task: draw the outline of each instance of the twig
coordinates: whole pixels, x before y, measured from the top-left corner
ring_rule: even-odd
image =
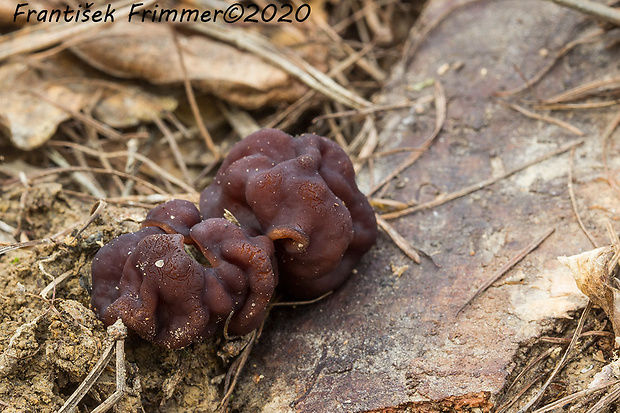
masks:
[[[80,172],[76,172],[71,174],[75,181],[79,184],[86,190],[94,196],[99,198],[103,198],[107,195],[105,193],[96,180],[94,180],[89,174],[88,176]],[[46,151],[49,158],[57,165],[61,167],[70,167],[71,165],[55,148],[51,148]]]
[[[69,233],[80,224],[76,223],[68,227],[51,236],[52,237],[12,244],[0,247],[0,255],[10,251],[18,249],[31,247],[43,244],[55,243],[57,239]]]
[[[72,275],[74,273],[74,269],[70,269],[59,276],[57,277],[53,277],[53,278],[52,282],[48,284],[45,288],[43,288],[39,294],[41,296],[45,299],[47,299],[47,296],[50,291],[55,290],[58,285],[59,285]]]
[[[124,350],[124,339],[128,331],[120,319],[107,328],[109,342],[98,361],[81,384],[65,402],[57,413],[67,413],[72,411],[82,399],[98,379],[112,357],[112,353],[115,347],[117,351],[117,390],[96,409],[91,413],[102,413],[108,410],[113,404],[108,403],[111,399],[115,404],[124,393],[125,389]],[[100,409],[101,405],[105,407]]]
[[[554,226],[546,231],[543,235],[536,239],[513,257],[490,277],[483,285],[478,288],[471,298],[466,301],[459,309],[454,316],[457,316],[483,292],[525,257],[535,249],[555,231]]]
[[[100,199],[95,203],[91,209],[91,214],[87,220],[77,232],[69,243],[73,243],[93,221],[97,219],[103,210],[107,207],[107,203],[103,200]]]
[[[231,366],[227,375],[227,383],[230,379],[230,375],[232,375],[232,380],[228,386],[226,386],[226,392],[222,398],[217,408],[219,410],[223,412],[226,411],[227,405],[238,380],[242,369],[245,365],[250,354],[257,336],[257,330],[254,330],[251,334],[250,340],[239,357]]]
[[[108,158],[123,157],[128,157],[132,156],[149,167],[162,178],[184,190],[189,193],[198,193],[193,187],[171,174],[147,157],[139,153],[130,153],[127,151],[118,151],[107,153],[103,153],[92,149],[82,145],[71,142],[56,141],[47,143],[51,145],[64,146],[79,150],[92,156]],[[107,172],[113,174],[117,174],[128,179],[135,179],[140,181],[143,185],[145,181],[130,174],[123,173],[113,170]],[[159,188],[154,191],[164,195],[167,193]]]
[[[38,98],[54,106],[72,116],[71,117],[80,121],[96,129],[98,132],[112,140],[119,141],[124,140],[122,134],[108,125],[94,119],[94,118],[83,113],[72,109],[60,103],[55,101],[47,96],[42,92],[35,90],[24,90],[23,93],[29,93]]]
[[[553,352],[561,350],[561,347],[555,346],[549,348],[544,352],[528,362],[528,364],[524,367],[510,384],[504,393],[508,393],[514,386],[517,383],[530,371],[539,363],[544,360],[550,357]],[[503,412],[509,407],[516,402],[519,396],[516,396],[511,402],[505,403],[496,403],[500,406],[497,410],[497,413]]]
[[[312,123],[316,123],[321,120],[328,119],[353,116],[361,116],[366,115],[373,114],[377,112],[388,111],[399,109],[408,108],[418,103],[417,99],[416,101],[408,101],[404,102],[385,105],[379,105],[363,109],[357,110],[351,110],[321,115],[316,117],[312,121]]]
[[[278,67],[301,81],[312,88],[338,102],[350,107],[357,108],[370,107],[371,103],[337,83],[328,76],[289,52],[278,48],[261,35],[240,30],[216,25],[190,24],[183,26],[233,45],[239,48],[253,53]]]
[[[392,226],[379,216],[377,214],[377,223],[388,235],[399,248],[411,259],[418,264],[421,262],[419,254],[417,252],[404,237],[401,236]]]
[[[569,194],[571,201],[572,208],[577,220],[580,227],[584,233],[588,238],[592,244],[594,248],[597,248],[597,244],[589,232],[586,228],[578,212],[575,195],[573,187],[573,166],[574,160],[575,148],[572,148],[570,155],[570,163],[568,177],[568,186]]]
[[[579,136],[583,136],[585,133],[578,128],[568,123],[558,119],[549,116],[538,114],[515,104],[508,103],[499,101],[499,103],[512,109],[528,117],[550,123],[562,127],[570,132]]]
[[[177,165],[181,171],[185,180],[188,183],[192,181],[189,175],[188,169],[182,154],[181,153],[177,142],[175,138],[170,130],[162,120],[158,117],[154,117],[153,122],[162,133],[166,139],[167,142],[171,150]]]
[[[596,93],[620,89],[620,77],[616,76],[605,79],[588,82],[549,98],[542,100],[542,103],[551,104],[577,100]]]
[[[330,291],[326,293],[317,298],[310,300],[303,301],[287,302],[274,302],[269,305],[269,308],[271,308],[279,306],[288,306],[307,305],[312,304],[318,302],[322,300],[333,293],[333,291]]]
[[[412,152],[398,167],[369,190],[366,195],[370,196],[373,194],[399,174],[413,164],[425,152],[426,152],[442,129],[446,119],[446,98],[444,89],[439,81],[435,81],[435,98],[436,118],[434,131],[432,133],[424,142],[419,149],[419,151]]]
[[[392,219],[423,210],[433,208],[453,200],[464,196],[496,183],[514,174],[553,157],[568,151],[575,147],[583,144],[583,140],[578,140],[565,145],[524,164],[512,169],[497,177],[488,179],[449,194],[444,197],[399,211],[394,212],[381,215],[382,219]]]
[[[606,389],[609,387],[620,384],[620,380],[616,380],[611,382],[599,385],[595,387],[582,390],[569,395],[562,398],[553,402],[534,411],[533,413],[546,413],[556,409],[561,408],[570,403],[574,401]]]
[[[568,359],[568,356],[575,346],[583,328],[586,318],[592,307],[592,302],[589,300],[582,313],[577,326],[574,332],[570,343],[560,360],[537,394],[522,408],[517,413],[524,413],[528,411],[536,405],[542,397],[550,384],[556,377],[558,373],[565,364]]]
[[[601,35],[603,31],[598,29],[597,31],[574,41],[570,42],[560,49],[551,61],[534,75],[530,80],[516,88],[507,91],[495,92],[494,95],[500,97],[505,97],[516,94],[531,87],[543,79],[546,74],[552,69],[559,60],[562,57],[579,45],[585,43],[593,41],[596,37]]]
[[[116,391],[102,403],[94,409],[91,413],[104,413],[114,406],[123,396],[127,392],[126,383],[126,371],[125,366],[124,343],[124,337],[118,339],[116,342]]]
[[[188,74],[186,64],[185,66],[184,54],[181,47],[176,30],[171,27],[171,32],[176,48],[179,61],[183,76],[183,81],[187,97],[193,114],[199,129],[207,147],[217,160],[220,156],[219,152],[213,142],[212,138],[205,125],[202,116],[198,107]]]
[[[613,24],[620,27],[620,10],[598,3],[588,0],[546,0],[578,11]]]
[[[599,400],[593,407],[589,409],[586,413],[599,413],[606,409],[620,397],[620,384],[616,384],[612,390],[606,395]]]
[[[32,180],[55,174],[62,173],[80,171],[85,171],[102,174],[111,175],[117,175],[123,178],[137,180],[141,184],[160,194],[167,194],[167,192],[155,185],[143,179],[138,178],[129,174],[114,170],[111,171],[106,169],[86,167],[60,167],[56,168],[51,168],[28,175],[28,179]],[[183,185],[183,189],[188,189],[186,185]],[[188,188],[192,191],[195,191],[191,188]]]

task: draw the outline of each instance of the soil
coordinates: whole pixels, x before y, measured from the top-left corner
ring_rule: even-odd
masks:
[[[89,308],[90,263],[99,246],[122,233],[136,230],[147,211],[141,208],[114,207],[110,205],[77,238],[73,236],[77,230],[53,240],[32,247],[12,250],[0,256],[0,312],[2,319],[0,326],[0,401],[4,412],[56,412],[87,375],[100,358],[105,347],[110,345],[105,328]],[[215,340],[201,342],[179,352],[160,349],[130,334],[125,343],[127,382],[131,387],[116,409],[120,412],[156,411],[214,411],[220,399],[225,363],[218,354],[224,344]],[[63,196],[58,183],[42,183],[29,188],[16,189],[5,194],[0,203],[6,222],[19,223],[32,239],[42,239],[88,220],[91,204]],[[115,373],[110,365],[80,404],[80,411],[90,411],[115,390]],[[40,293],[53,279],[66,272],[71,274],[44,298]]]

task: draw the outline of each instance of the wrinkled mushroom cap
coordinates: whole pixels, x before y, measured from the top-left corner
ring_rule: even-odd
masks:
[[[361,257],[373,244],[377,235],[376,220],[371,206],[356,185],[354,171],[348,156],[337,144],[320,136],[308,134],[295,138],[279,130],[265,129],[252,134],[235,145],[223,163],[212,184],[201,193],[200,210],[204,217],[221,217],[225,209],[230,210],[243,226],[268,236],[275,243],[282,286],[288,294],[301,298],[316,297],[336,288],[344,282]]]

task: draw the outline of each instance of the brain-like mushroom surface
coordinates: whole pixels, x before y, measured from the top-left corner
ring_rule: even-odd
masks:
[[[272,242],[264,235],[250,236],[237,226],[222,218],[202,221],[192,226],[187,234],[208,259],[212,267],[203,266],[185,251],[184,233],[166,233],[158,226],[148,226],[137,232],[123,235],[100,249],[96,255],[92,267],[93,282],[92,305],[99,316],[107,326],[119,319],[145,339],[168,348],[180,348],[211,335],[227,322],[231,334],[247,334],[259,326],[263,319],[267,305],[274,291],[277,280]]]
[[[211,335],[223,326],[233,335],[247,334],[260,326],[278,282],[287,294],[300,298],[317,297],[340,286],[376,239],[377,230],[374,212],[363,194],[359,191],[350,159],[338,145],[320,136],[308,134],[295,138],[279,130],[267,129],[252,134],[234,146],[220,168],[212,184],[201,193],[199,209],[189,201],[171,200],[152,209],[147,215],[141,230],[120,236],[99,250],[92,264],[92,306],[107,326],[119,319],[145,339],[168,348],[180,348]],[[232,213],[235,223],[223,218],[227,211]]]
[[[340,286],[349,275],[361,257],[373,244],[377,235],[375,215],[365,196],[359,191],[350,159],[337,144],[323,137],[311,134],[294,137],[278,130],[266,129],[251,134],[233,147],[218,172],[213,183],[201,193],[200,211],[204,217],[220,217],[227,208],[243,226],[266,235],[275,243],[282,286],[289,295],[301,298],[317,297]]]

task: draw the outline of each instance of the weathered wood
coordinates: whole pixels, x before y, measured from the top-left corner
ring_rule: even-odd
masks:
[[[585,297],[578,291],[569,271],[556,260],[557,256],[577,253],[592,247],[574,218],[567,187],[569,156],[568,152],[529,168],[480,191],[434,208],[389,221],[404,237],[434,259],[423,258],[420,266],[413,264],[384,234],[346,285],[317,305],[275,309],[254,351],[234,403],[244,411],[283,412],[355,412],[443,400],[485,403],[501,390],[512,368],[516,350],[561,318],[584,305]],[[429,202],[440,192],[446,194],[503,173],[578,138],[561,127],[529,118],[499,103],[493,93],[522,85],[521,73],[530,78],[548,64],[557,50],[595,26],[579,14],[539,0],[500,1],[477,1],[456,10],[432,31],[413,56],[409,50],[387,86],[380,103],[390,104],[432,93],[432,89],[416,93],[413,86],[432,78],[440,80],[446,92],[448,112],[444,129],[427,153],[399,176],[403,187],[391,185],[383,196],[405,201]],[[604,211],[587,209],[593,205],[614,208],[615,193],[604,183],[594,179],[601,171],[601,132],[614,114],[612,110],[552,113],[585,132],[585,143],[576,150],[574,171],[575,189],[584,221],[601,242],[605,242]],[[585,82],[603,78],[618,61],[618,48],[608,50],[601,40],[578,48],[560,60],[535,89],[537,97],[548,97]],[[407,109],[392,110],[381,119],[380,141],[383,149],[420,145],[433,130],[435,113],[431,103],[422,113]],[[495,270],[553,226],[557,231],[457,316],[456,312]],[[376,183],[406,157],[406,153],[377,160],[374,178]],[[439,0],[431,1],[424,18],[431,21],[458,2]],[[518,104],[536,98],[527,91],[510,101]],[[400,276],[391,268],[405,265],[410,267]],[[361,174],[363,187],[371,187],[367,174]],[[610,163],[618,165],[618,153],[609,154]],[[447,63],[451,67],[440,76],[438,69]]]

